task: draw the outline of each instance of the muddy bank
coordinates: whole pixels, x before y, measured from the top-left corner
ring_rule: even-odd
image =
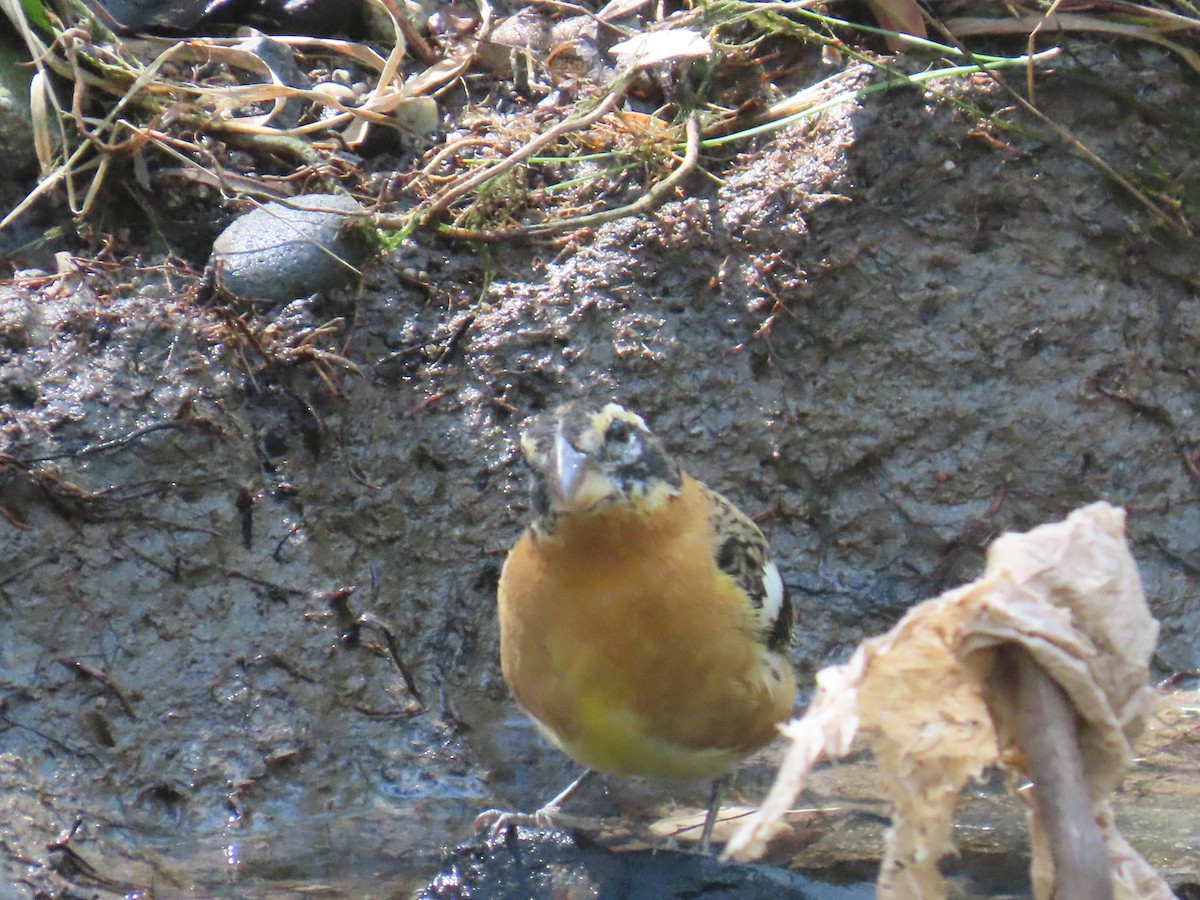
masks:
[[[227,310],[189,302],[192,273],[165,268],[87,268],[76,277],[0,288],[0,561],[0,775],[3,878],[19,896],[137,892],[286,896],[300,885],[386,896],[432,878],[443,846],[468,836],[474,812],[497,801],[531,806],[571,773],[514,713],[498,669],[493,589],[504,553],[524,523],[524,476],[516,462],[515,431],[523,417],[579,393],[614,396],[642,412],[690,471],[760,517],[799,611],[793,657],[802,678],[894,621],[908,604],[975,576],[993,535],[1055,519],[1095,498],[1123,505],[1151,607],[1162,623],[1159,674],[1200,668],[1196,418],[1200,245],[1162,229],[1139,204],[1055,140],[996,130],[928,94],[885,93],[774,137],[719,167],[724,179],[641,220],[612,223],[566,247],[500,245],[485,253],[420,235],[370,269],[362,288],[271,310]],[[1098,48],[1039,81],[1042,107],[1117,168],[1148,179],[1165,170],[1185,202],[1200,187],[1194,162],[1196,123],[1184,118],[1193,89],[1165,51]],[[1133,840],[1159,866],[1197,833],[1194,806],[1155,797],[1156,815]],[[635,784],[592,799],[594,810],[645,815],[669,792]],[[1008,105],[1006,96],[986,84],[942,86],[986,111]],[[1175,884],[1197,880],[1195,852],[1170,857]],[[1137,99],[1108,90],[1114,70],[1139,74]],[[388,627],[395,656],[382,629],[349,627],[366,611]],[[742,785],[753,801],[768,771],[755,766]]]

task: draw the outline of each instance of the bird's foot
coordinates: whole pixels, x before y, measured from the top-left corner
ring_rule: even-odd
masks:
[[[495,809],[489,809],[482,812],[475,818],[474,827],[476,831],[486,831],[490,841],[495,842],[511,827],[532,827],[542,829],[564,830],[574,828],[586,824],[588,820],[563,814],[559,805],[553,803],[549,803],[532,813],[525,813]]]
[[[477,816],[474,825],[475,831],[488,830],[490,840],[494,842],[510,827],[521,826],[561,830],[578,827],[588,820],[566,816],[561,813],[561,805],[580,788],[579,787],[595,774],[590,770],[586,770],[556,796],[532,814],[528,814],[494,809],[485,810]]]

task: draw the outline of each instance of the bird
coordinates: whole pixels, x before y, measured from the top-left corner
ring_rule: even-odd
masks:
[[[532,520],[506,557],[497,588],[502,673],[516,701],[548,741],[586,769],[583,775],[531,816],[490,810],[480,815],[476,825],[491,823],[496,836],[510,824],[554,825],[563,802],[594,772],[682,781],[712,779],[713,787],[699,844],[706,852],[730,772],[746,756],[770,742],[793,710],[797,681],[786,654],[794,616],[786,589],[761,530],[727,498],[685,473],[640,416],[619,404],[575,400],[531,419],[521,433],[521,450],[532,475]]]

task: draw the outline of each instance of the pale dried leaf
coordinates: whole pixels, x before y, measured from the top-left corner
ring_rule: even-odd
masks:
[[[856,729],[869,733],[895,812],[877,890],[880,898],[938,898],[946,895],[937,862],[948,849],[952,815],[964,783],[990,764],[1020,764],[1021,755],[1013,752],[1013,698],[989,679],[997,645],[1019,643],[1063,688],[1084,723],[1080,734],[1085,776],[1112,862],[1116,898],[1170,898],[1170,887],[1125,843],[1112,820],[1107,798],[1132,760],[1130,743],[1141,730],[1149,707],[1148,668],[1159,628],[1146,606],[1135,564],[1124,538],[1124,512],[1099,502],[1071,514],[1066,521],[1003,537],[991,546],[984,575],[975,582],[916,606],[887,634],[864,642],[848,663],[819,673],[817,694],[806,716],[783,729],[794,741],[776,783],[758,815],[730,841],[725,854],[741,860],[762,855],[772,824],[790,807],[817,757],[845,755]],[[1035,812],[1031,812],[1032,873],[1037,897],[1048,897],[1054,874],[1048,846]]]
[[[611,53],[618,58],[620,67],[624,72],[687,58],[706,58],[712,54],[712,47],[704,36],[693,30],[680,28],[643,33],[616,44],[611,49]]]
[[[52,120],[51,105],[49,94],[51,87],[45,70],[38,70],[30,81],[30,109],[35,151],[38,159],[41,175],[46,176],[54,167],[54,155],[50,124]]]

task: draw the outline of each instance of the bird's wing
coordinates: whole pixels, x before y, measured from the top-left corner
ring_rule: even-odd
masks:
[[[725,497],[707,486],[702,486],[710,506],[714,536],[714,558],[718,568],[730,575],[746,594],[757,613],[759,638],[772,650],[782,651],[790,644],[793,615],[786,588],[776,566],[769,558],[769,549],[765,538],[754,522]]]

